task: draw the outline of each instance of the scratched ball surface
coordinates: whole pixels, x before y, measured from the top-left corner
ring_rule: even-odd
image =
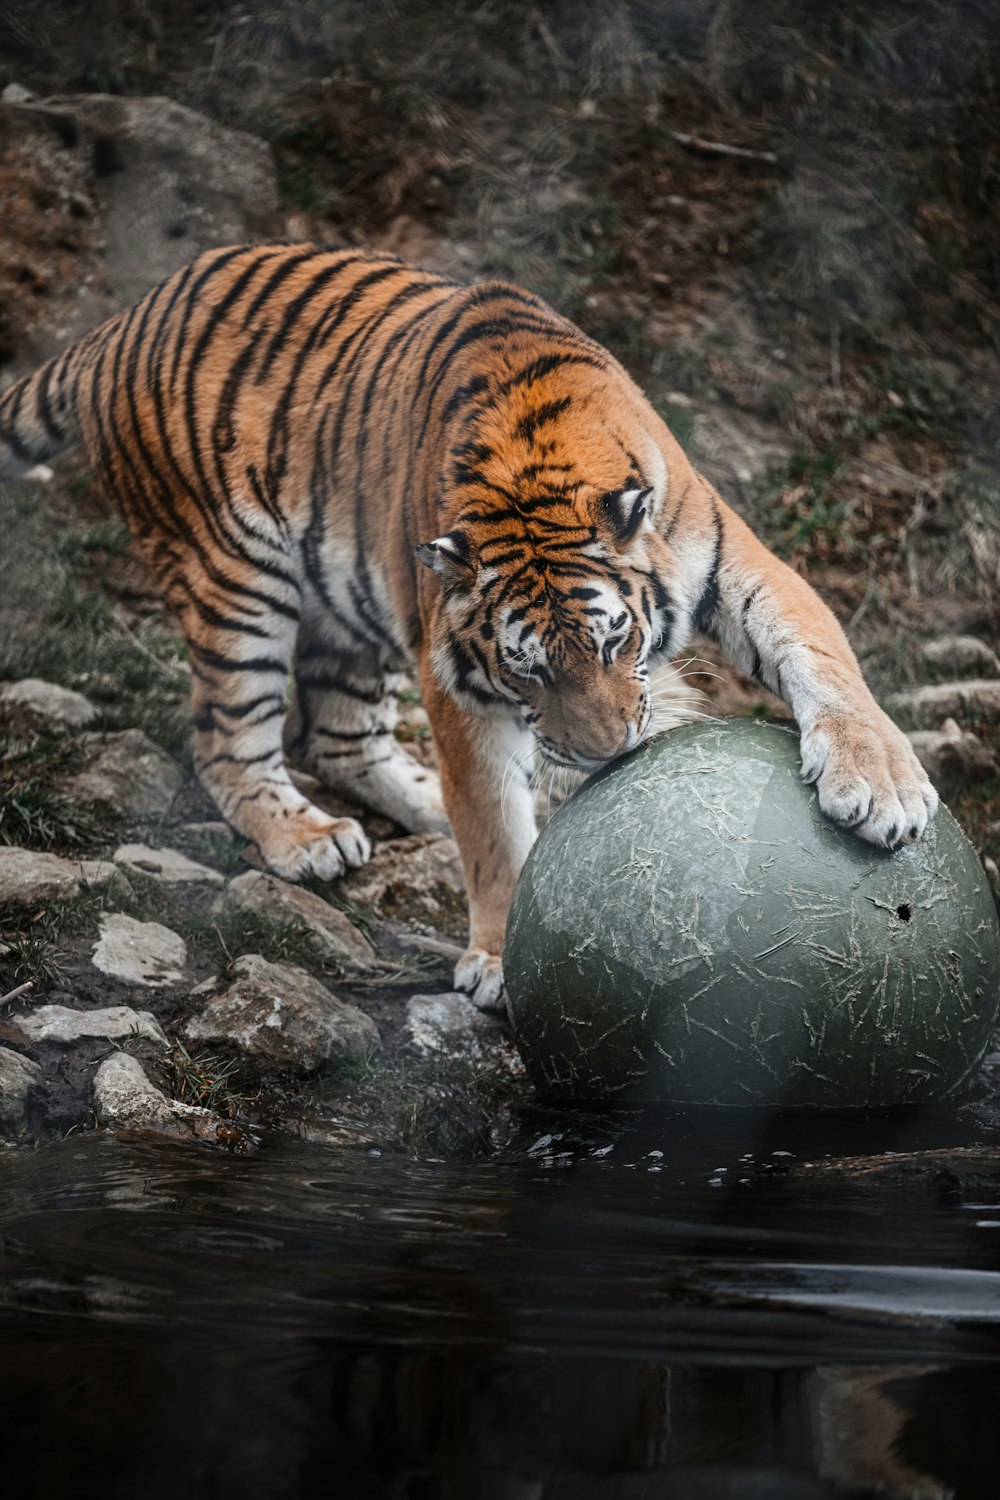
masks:
[[[943,806],[920,842],[888,854],[831,825],[799,775],[798,733],[792,725],[733,719],[690,725],[652,741],[591,779],[551,818],[522,871],[508,925],[504,964],[515,1038],[536,1088],[553,1098],[739,1106],[879,1107],[933,1101],[960,1090],[986,1051],[1000,1008],[1000,924],[984,873],[968,840]]]

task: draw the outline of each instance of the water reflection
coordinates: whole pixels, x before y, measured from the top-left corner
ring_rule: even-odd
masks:
[[[989,1203],[970,1213],[922,1199],[880,1208],[862,1198],[708,1188],[725,1159],[648,1174],[645,1139],[555,1172],[536,1159],[471,1168],[375,1159],[288,1141],[246,1162],[92,1139],[7,1158],[0,1228],[0,1452],[19,1496],[364,1497],[374,1500],[619,1500],[838,1496],[922,1500],[993,1495],[993,1415],[1000,1392],[1000,1301]]]

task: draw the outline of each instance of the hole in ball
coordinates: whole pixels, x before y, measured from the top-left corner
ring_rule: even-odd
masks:
[[[896,910],[896,914],[902,921],[907,922],[910,920],[912,913],[910,904],[904,902],[897,906]]]

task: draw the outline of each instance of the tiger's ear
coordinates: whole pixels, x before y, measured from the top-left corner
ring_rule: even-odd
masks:
[[[422,563],[447,581],[471,585],[476,575],[476,564],[468,537],[461,531],[455,530],[431,541],[423,543],[416,548],[416,556]]]
[[[601,498],[601,513],[613,530],[617,540],[624,542],[631,540],[638,530],[647,514],[652,494],[652,489],[631,488],[626,490],[609,492]]]

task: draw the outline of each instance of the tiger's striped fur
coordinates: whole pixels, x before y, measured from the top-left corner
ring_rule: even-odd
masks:
[[[697,473],[637,387],[607,352],[528,292],[498,282],[467,286],[378,254],[267,243],[211,251],[0,397],[0,473],[33,465],[81,433],[95,471],[118,502],[187,636],[193,677],[196,767],[223,813],[280,875],[334,877],[370,853],[360,824],[320,813],[291,784],[283,746],[286,678],[294,661],[297,704],[287,731],[290,753],[325,782],[418,832],[452,825],[461,850],[470,898],[471,938],[456,981],[488,1006],[503,996],[499,956],[512,885],[536,830],[526,777],[516,766],[532,739],[550,759],[590,769],[638,743],[651,724],[650,664],[677,654],[695,627],[714,636],[738,665],[787,699],[802,728],[803,767],[828,814],[878,845],[919,836],[937,800],[907,741],[874,704],[841,629],[809,586],[767,551]],[[405,754],[392,737],[398,674],[415,664],[440,758],[441,784]]]

